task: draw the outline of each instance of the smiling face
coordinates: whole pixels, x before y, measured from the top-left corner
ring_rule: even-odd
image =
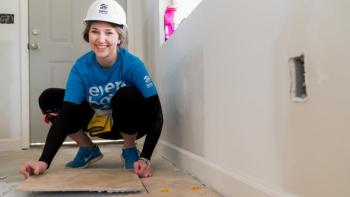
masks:
[[[89,30],[88,36],[90,48],[95,52],[97,60],[103,67],[108,67],[113,65],[117,58],[117,53],[118,45],[121,41],[120,40],[119,35],[116,29],[112,24],[105,22],[93,22],[90,27]]]

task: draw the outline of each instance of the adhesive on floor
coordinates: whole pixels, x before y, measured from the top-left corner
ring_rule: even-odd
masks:
[[[148,192],[147,194],[131,195],[129,197],[147,197],[145,196],[159,197],[163,196],[172,197],[220,197],[220,195],[218,194],[199,182],[195,180],[189,175],[177,170],[167,170],[163,171],[155,171],[154,175],[149,178],[145,178],[141,179]]]

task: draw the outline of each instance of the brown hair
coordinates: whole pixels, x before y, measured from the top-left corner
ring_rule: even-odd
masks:
[[[128,47],[128,34],[127,27],[122,25],[118,25],[113,23],[108,23],[110,24],[115,28],[119,36],[120,42],[121,40],[120,44],[118,44],[119,47],[126,48]],[[83,37],[86,42],[89,42],[89,32],[90,28],[94,21],[90,21],[86,23],[86,26],[83,32]]]

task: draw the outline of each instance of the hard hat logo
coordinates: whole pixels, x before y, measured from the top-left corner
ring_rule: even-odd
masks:
[[[108,10],[106,9],[108,9],[108,5],[104,4],[101,4],[100,7],[99,13],[104,14],[108,14]]]

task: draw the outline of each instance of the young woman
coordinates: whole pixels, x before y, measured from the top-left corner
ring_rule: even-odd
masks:
[[[39,105],[48,120],[52,122],[42,154],[38,161],[31,161],[24,163],[21,167],[20,172],[25,178],[45,172],[49,167],[54,157],[67,135],[79,144],[79,149],[74,159],[66,164],[66,167],[75,168],[84,168],[104,157],[97,146],[93,143],[86,133],[87,130],[90,135],[106,139],[124,139],[124,145],[122,151],[122,157],[125,169],[133,169],[135,173],[142,177],[148,177],[152,175],[152,168],[150,162],[152,154],[161,133],[163,121],[161,106],[155,85],[142,61],[124,48],[127,43],[126,16],[122,7],[115,0],[96,0],[90,7],[84,20],[86,25],[83,37],[90,45],[91,51],[85,54],[78,59],[71,69],[65,90],[54,88],[46,89],[39,98]],[[142,151],[139,153],[135,145],[135,140],[146,135],[145,141]]]

